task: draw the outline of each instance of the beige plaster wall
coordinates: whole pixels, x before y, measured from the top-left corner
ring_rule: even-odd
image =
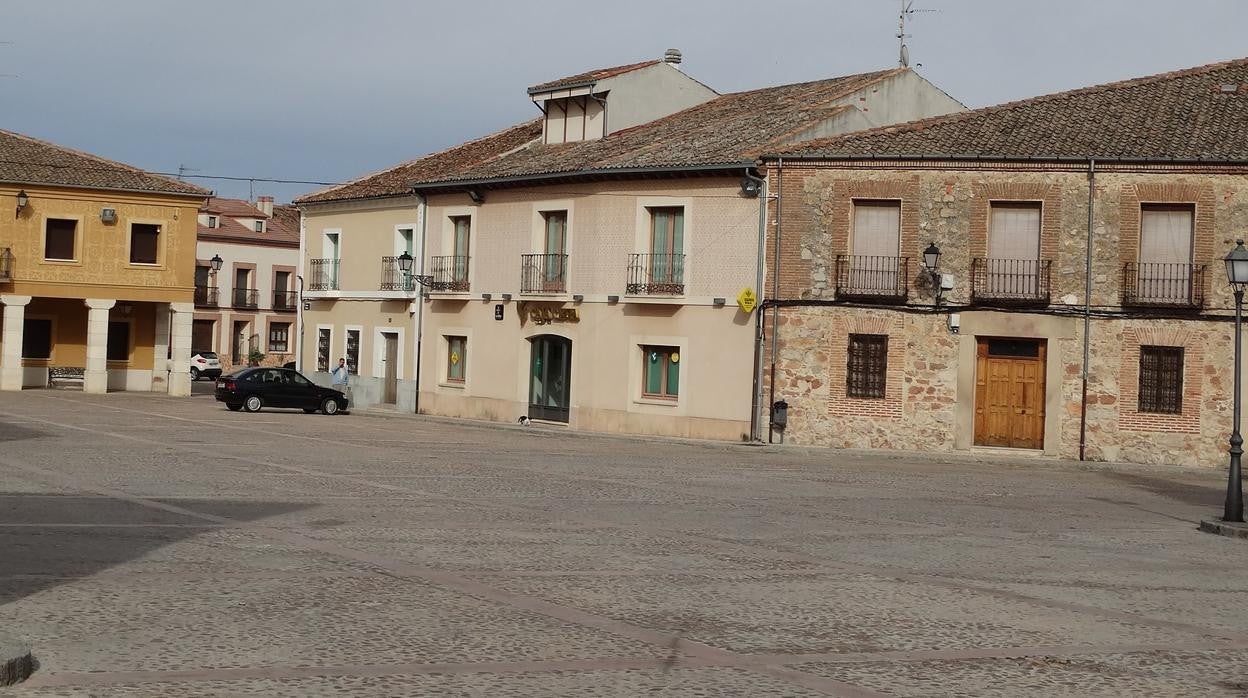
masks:
[[[364,292],[377,293],[382,279],[382,256],[394,256],[402,252],[396,248],[396,227],[406,227],[414,229],[415,247],[414,256],[419,259],[420,222],[418,201],[413,197],[354,204],[322,204],[305,207],[303,252],[305,261],[304,279],[311,279],[309,260],[325,258],[324,241],[326,232],[337,231],[341,233],[339,278],[340,290],[345,293]]]

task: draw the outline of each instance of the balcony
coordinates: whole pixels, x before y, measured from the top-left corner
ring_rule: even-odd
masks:
[[[219,301],[219,289],[211,286],[200,286],[196,285],[194,292],[194,305],[197,307],[210,308],[214,308],[218,307]]]
[[[339,290],[339,259],[312,259],[309,263],[309,278],[308,291],[324,291]]]
[[[5,247],[0,250],[0,282],[7,282],[12,281],[12,273],[14,258],[11,248]]]
[[[973,303],[993,305],[1047,305],[1050,300],[1050,260],[977,258],[972,260],[971,275],[971,291]]]
[[[415,290],[415,282],[411,274],[417,273],[414,269],[410,272],[406,273],[400,268],[398,256],[383,256],[381,260],[382,264],[381,279],[378,290],[387,291],[401,291],[410,292]]]
[[[685,290],[684,277],[685,254],[631,254],[629,258],[628,277],[626,288],[626,295],[655,295],[676,296],[683,295]]]
[[[292,312],[297,310],[298,300],[298,292],[294,291],[276,291],[273,293],[272,308],[275,311],[281,311]]]
[[[908,292],[908,258],[879,256],[838,255],[836,262],[836,295],[838,299],[889,302],[904,301]]]
[[[435,292],[466,292],[470,291],[469,270],[470,257],[466,256],[440,256],[431,258],[431,290]]]
[[[256,309],[258,306],[258,289],[237,288],[232,290],[232,307],[243,309]]]
[[[1128,263],[1123,267],[1122,302],[1124,306],[1188,309],[1200,309],[1204,304],[1205,265],[1162,263]]]
[[[520,293],[525,294],[552,294],[565,293],[567,288],[567,268],[568,254],[524,254],[522,258],[522,272]]]

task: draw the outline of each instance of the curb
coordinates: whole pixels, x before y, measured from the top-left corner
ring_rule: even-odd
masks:
[[[1198,529],[1204,532],[1233,538],[1248,539],[1248,524],[1236,522],[1229,522],[1218,519],[1202,519]]]
[[[8,686],[22,682],[33,674],[36,668],[36,663],[30,649],[26,644],[8,636],[0,635],[0,687]]]

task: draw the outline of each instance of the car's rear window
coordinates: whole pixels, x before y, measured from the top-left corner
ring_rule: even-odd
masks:
[[[200,351],[196,352],[193,352],[193,355],[197,355],[201,356],[206,359],[214,359],[218,358],[217,353],[210,351]]]

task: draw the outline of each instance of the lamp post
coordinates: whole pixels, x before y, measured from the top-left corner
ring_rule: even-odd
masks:
[[[1236,247],[1228,253],[1224,259],[1229,283],[1232,287],[1235,299],[1233,393],[1233,422],[1230,440],[1230,463],[1223,519],[1227,522],[1244,522],[1243,509],[1241,463],[1243,438],[1240,433],[1241,403],[1241,332],[1243,300],[1245,289],[1248,285],[1248,251],[1242,239],[1237,241]]]
[[[939,306],[941,301],[942,289],[941,279],[938,273],[938,265],[941,254],[941,251],[934,241],[929,243],[928,247],[923,252],[923,263],[925,268],[930,276],[934,289],[934,304]]]

